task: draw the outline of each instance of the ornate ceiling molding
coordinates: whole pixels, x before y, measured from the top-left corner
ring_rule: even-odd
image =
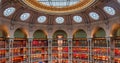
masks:
[[[84,9],[88,7],[98,1],[99,0],[82,0],[78,3],[71,6],[64,7],[60,8],[49,6],[41,4],[38,2],[36,1],[38,0],[21,0],[22,2],[28,6],[32,7],[34,9],[38,10],[38,11],[50,14],[56,14],[54,15],[59,14],[59,15],[63,14],[61,15],[66,14],[71,14],[75,12],[78,12],[79,10],[79,12]]]

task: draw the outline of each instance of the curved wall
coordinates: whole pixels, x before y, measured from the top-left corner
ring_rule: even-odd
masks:
[[[21,28],[22,28],[27,35],[27,38],[33,38],[33,33],[37,30],[42,30],[46,33],[48,38],[52,38],[52,34],[53,35],[55,31],[60,30],[62,30],[66,32],[68,36],[68,38],[72,38],[73,34],[78,30],[80,29],[84,30],[87,34],[88,39],[89,38],[92,38],[94,33],[95,33],[98,28],[102,28],[104,29],[106,33],[106,37],[112,37],[112,36],[114,29],[116,29],[120,27],[120,16],[116,16],[116,17],[111,18],[107,20],[101,21],[96,22],[88,24],[83,24],[69,25],[49,25],[35,24],[32,25],[24,22],[16,22],[13,24],[11,24],[9,19],[4,18],[0,17],[0,25],[4,25],[6,30],[7,33],[8,31],[8,37],[10,38],[14,38],[14,36],[13,36],[16,29]]]

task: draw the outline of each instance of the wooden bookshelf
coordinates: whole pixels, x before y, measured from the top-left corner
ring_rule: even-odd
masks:
[[[48,43],[47,39],[34,39],[32,43],[32,45],[31,52],[32,50],[31,56],[33,63],[46,62],[48,62]]]
[[[93,38],[92,45],[92,53],[93,57],[92,55],[93,61],[93,62],[98,63],[98,62],[101,63],[99,62],[104,63],[108,63],[110,59],[109,60],[110,56],[110,49],[109,44],[106,40],[106,38]]]
[[[67,58],[69,57],[68,54],[69,56],[68,49],[69,51],[68,47],[69,49],[68,43],[66,39],[54,39],[52,43],[52,55],[51,53],[52,58],[52,62],[55,63],[68,63],[69,59]]]
[[[89,52],[89,43],[88,43],[86,38],[74,38],[73,40],[72,47],[72,51],[73,55],[72,53],[72,60],[73,58],[72,62],[75,63],[80,63],[78,62],[83,63],[90,63],[88,62],[89,54],[88,56]]]

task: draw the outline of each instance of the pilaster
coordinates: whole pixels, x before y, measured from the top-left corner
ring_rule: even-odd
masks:
[[[72,50],[72,43],[73,39],[71,38],[66,39],[68,40],[68,63],[72,63],[72,53],[73,55]]]
[[[7,45],[8,43],[8,55],[7,53],[8,57],[8,63],[13,63],[12,58],[13,60],[13,55],[12,50],[13,46],[14,38],[7,38],[7,43],[8,41]]]
[[[31,59],[32,49],[32,44],[33,38],[28,38],[28,42],[27,46],[28,50],[28,63],[32,63],[32,57]]]
[[[113,47],[113,43],[111,39],[111,37],[106,37],[107,46],[108,50],[107,52],[107,56],[111,56],[110,57],[108,61],[108,63],[114,63],[114,60],[112,59],[114,55],[113,56],[114,52]]]
[[[48,63],[52,63],[52,40],[53,42],[52,38],[48,38]]]
[[[89,49],[89,54],[88,63],[93,63],[92,53],[92,49],[93,43],[92,42],[92,38],[87,38]]]

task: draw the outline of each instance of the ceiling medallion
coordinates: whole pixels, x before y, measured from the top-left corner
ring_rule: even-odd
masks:
[[[22,0],[23,2],[34,9],[35,9],[42,12],[50,14],[61,14],[59,15],[64,14],[69,14],[80,11],[91,5],[97,1],[98,0]]]

